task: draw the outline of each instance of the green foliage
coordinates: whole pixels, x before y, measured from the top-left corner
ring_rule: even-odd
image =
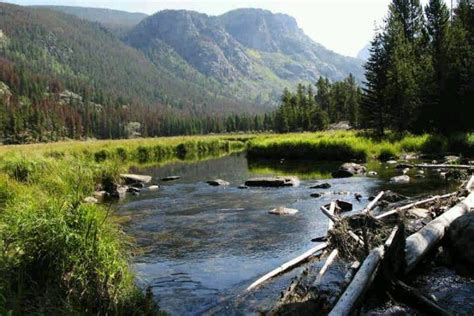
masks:
[[[306,86],[299,84],[295,93],[291,93],[289,90],[285,89],[281,98],[281,104],[274,116],[274,129],[279,132],[312,131],[327,129],[329,123],[333,123],[343,121],[349,121],[352,126],[359,126],[359,106],[361,95],[361,90],[358,86],[353,76],[349,75],[345,80],[332,83],[326,78],[321,77],[316,84],[317,91],[314,94],[312,86]]]
[[[393,0],[389,7],[389,14],[381,31],[377,33],[372,44],[371,55],[366,65],[366,85],[361,109],[365,123],[364,127],[372,128],[381,136],[387,128],[398,131],[425,132],[441,133],[447,136],[453,132],[469,132],[473,130],[470,118],[474,113],[472,102],[474,98],[474,35],[474,9],[471,1],[463,0],[459,1],[453,18],[450,22],[448,6],[441,0],[430,0],[423,13],[419,0],[400,1]],[[438,142],[433,138],[433,145]]]
[[[128,165],[124,163],[124,156],[130,163],[144,161],[178,159],[178,148],[186,148],[186,157],[195,155],[200,157],[225,153],[238,148],[242,150],[245,146],[236,135],[230,140],[214,137],[136,140],[113,142],[91,142],[3,147],[0,162],[0,314],[78,314],[155,315],[160,313],[150,294],[145,296],[137,286],[129,263],[132,243],[116,224],[110,208],[103,205],[88,204],[83,202],[97,187],[106,188],[120,182],[120,174],[127,170]],[[248,140],[248,135],[242,138]]]

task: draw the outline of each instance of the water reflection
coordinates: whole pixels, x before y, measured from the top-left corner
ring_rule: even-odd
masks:
[[[356,177],[344,179],[326,179],[333,186],[328,190],[313,190],[308,188],[327,176],[338,164],[319,164],[312,162],[248,162],[244,155],[234,155],[226,157],[194,163],[175,163],[157,168],[149,167],[131,171],[151,175],[156,179],[174,175],[182,176],[178,181],[159,183],[163,186],[159,191],[146,193],[128,200],[119,208],[119,215],[132,218],[125,226],[128,233],[136,238],[143,251],[136,259],[136,266],[143,284],[151,285],[163,308],[177,315],[199,314],[240,292],[257,277],[315,245],[310,240],[325,233],[328,220],[318,211],[320,206],[338,198],[352,202],[359,210],[366,205],[368,196],[376,194],[380,189],[392,188],[401,193],[413,195],[419,192],[414,190],[422,182],[424,191],[446,191],[446,184],[438,178],[419,179],[412,185],[393,187],[385,180],[398,172],[379,164],[368,166],[379,173],[381,178]],[[243,190],[237,187],[248,178],[256,175],[298,174],[302,179],[301,186],[294,188],[254,188]],[[281,217],[268,214],[269,209],[282,206],[300,210],[295,216]],[[204,181],[219,178],[231,182],[229,187],[214,187],[207,185]],[[316,191],[333,192],[318,199],[311,198],[309,194]],[[364,196],[362,202],[355,201],[353,195],[356,191]],[[230,309],[236,312],[234,305],[227,303]],[[279,295],[279,288],[275,288],[273,295]]]

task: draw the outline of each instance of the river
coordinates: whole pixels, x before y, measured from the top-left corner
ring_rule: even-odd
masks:
[[[196,315],[205,313],[234,314],[253,312],[271,301],[299,270],[279,278],[274,285],[267,288],[265,294],[243,298],[239,296],[247,286],[260,276],[316,245],[311,239],[325,234],[328,223],[326,217],[319,211],[319,207],[335,199],[342,199],[353,203],[356,211],[361,209],[368,203],[367,198],[387,189],[411,196],[423,193],[443,193],[452,190],[452,186],[435,174],[427,174],[425,178],[416,178],[408,185],[393,185],[388,183],[389,177],[400,174],[391,166],[375,163],[368,166],[379,173],[378,177],[356,177],[341,179],[330,179],[330,171],[336,169],[340,163],[326,163],[273,161],[250,162],[241,154],[191,163],[179,162],[158,167],[132,168],[132,172],[151,175],[156,179],[177,174],[181,179],[169,182],[160,182],[160,191],[143,193],[136,197],[130,197],[120,204],[117,214],[125,221],[124,230],[135,239],[141,252],[133,259],[141,286],[151,286],[161,308],[175,315]],[[263,175],[268,176],[290,174],[300,175],[301,183],[299,187],[238,189],[247,178]],[[268,211],[279,206],[283,206],[300,210],[295,216],[271,216]],[[209,186],[205,181],[219,178],[231,182],[230,186],[222,187]],[[317,190],[308,188],[324,178],[332,187],[326,190]],[[332,193],[317,199],[310,197],[311,192],[326,191]],[[359,203],[354,197],[355,192],[362,194],[363,198]]]

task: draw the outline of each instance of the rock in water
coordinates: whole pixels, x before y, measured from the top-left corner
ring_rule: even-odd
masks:
[[[314,198],[319,198],[323,195],[320,193],[312,193],[310,196]]]
[[[379,174],[375,171],[370,171],[366,174],[369,176],[374,177],[378,175]]]
[[[382,200],[387,202],[388,203],[394,203],[402,201],[407,199],[408,197],[405,196],[389,190],[387,190],[382,197]],[[372,199],[374,198],[370,199],[368,200],[374,200]]]
[[[472,269],[474,266],[474,213],[469,213],[462,216],[453,221],[450,226],[448,232],[448,240],[449,238],[448,246],[455,263],[456,268],[461,274],[474,276],[474,270]]]
[[[271,214],[278,215],[293,215],[297,213],[298,211],[299,210],[288,208],[283,207],[279,207],[274,209],[268,212]]]
[[[313,186],[310,187],[310,189],[327,189],[331,188],[331,185],[328,183],[320,183],[322,184],[317,184]]]
[[[153,177],[145,175],[129,174],[121,174],[120,176],[125,182],[127,184],[131,185],[137,183],[146,183],[144,184],[151,182],[152,178]]]
[[[340,166],[338,170],[333,172],[332,175],[335,178],[342,178],[351,177],[354,175],[362,174],[366,172],[366,167],[359,164],[353,163],[344,163],[344,164]]]
[[[390,183],[399,184],[405,184],[410,182],[410,177],[407,175],[402,175],[400,176],[393,177],[390,179]]]
[[[161,181],[172,181],[177,180],[181,178],[180,176],[168,176],[163,178],[162,177]]]
[[[345,212],[352,211],[353,207],[352,203],[346,201],[340,200],[336,200],[336,204],[338,208],[340,208],[342,212]]]
[[[298,178],[296,177],[269,177],[267,178],[256,178],[250,179],[245,182],[245,185],[251,187],[279,187],[298,186],[300,182]]]
[[[217,180],[213,180],[207,181],[208,184],[212,186],[226,186],[230,185],[230,183],[224,180],[220,179],[215,179]]]
[[[148,190],[153,191],[155,191],[159,189],[160,187],[157,185],[153,185],[149,187],[148,186]]]

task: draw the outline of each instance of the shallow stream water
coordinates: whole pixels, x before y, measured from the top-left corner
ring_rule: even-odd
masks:
[[[151,286],[161,308],[175,315],[194,315],[206,313],[237,314],[256,312],[269,298],[277,297],[281,288],[288,285],[287,281],[297,270],[274,281],[275,286],[267,288],[264,295],[255,294],[243,303],[239,294],[257,278],[316,245],[311,239],[325,234],[328,223],[326,217],[319,211],[319,207],[335,199],[342,199],[353,203],[356,211],[361,209],[368,203],[367,198],[383,190],[389,189],[410,196],[426,193],[443,193],[452,190],[452,186],[432,173],[421,179],[413,178],[412,183],[405,185],[390,185],[387,180],[392,176],[401,174],[392,167],[381,164],[369,164],[369,169],[379,172],[379,177],[356,177],[341,179],[325,179],[332,187],[326,190],[316,190],[309,187],[330,176],[330,172],[338,167],[341,163],[329,163],[270,161],[249,162],[243,154],[191,163],[180,162],[158,167],[136,168],[131,172],[152,175],[154,180],[173,175],[182,176],[178,181],[164,182],[157,181],[161,186],[160,191],[143,193],[136,197],[130,197],[119,206],[118,215],[126,218],[125,231],[135,238],[141,251],[134,261],[142,286]],[[260,175],[270,176],[283,174],[299,175],[301,182],[300,186],[283,188],[261,188],[239,189],[246,179]],[[268,214],[269,210],[281,206],[298,209],[298,213],[293,216],[277,216]],[[222,187],[209,186],[205,181],[219,178],[230,182],[230,186]],[[309,194],[320,191],[331,192],[318,199],[312,198]],[[355,192],[362,194],[363,198],[359,203],[354,197]]]

